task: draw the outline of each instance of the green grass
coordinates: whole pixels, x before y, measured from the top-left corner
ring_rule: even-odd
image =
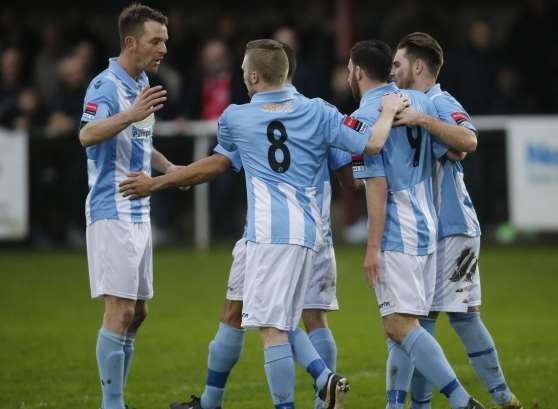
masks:
[[[89,299],[89,286],[85,254],[68,252],[23,252],[0,252],[1,313],[0,342],[0,409],[97,409],[100,395],[95,358],[96,335],[102,315],[102,303]],[[150,315],[138,337],[134,362],[127,391],[127,403],[139,409],[164,409],[171,401],[201,392],[205,376],[208,343],[213,337],[222,304],[230,261],[230,248],[219,248],[205,254],[187,250],[160,250],[155,252],[156,296],[150,304]],[[553,248],[484,248],[481,257],[484,302],[483,311],[484,321],[495,339],[508,382],[528,408],[556,409],[558,397],[558,251]],[[339,276],[338,294],[342,310],[329,316],[338,345],[338,370],[350,378],[352,389],[347,405],[349,409],[378,409],[384,407],[384,373],[386,350],[373,293],[366,287],[361,271],[362,249],[340,247],[337,251]],[[240,362],[231,374],[225,399],[226,409],[259,409],[272,407],[262,365],[262,349],[257,334],[250,331]],[[470,368],[462,346],[442,316],[438,326],[439,339],[461,380],[470,391],[488,403],[490,399]],[[300,369],[297,374],[297,408],[312,408],[311,380]],[[433,408],[447,408],[448,404],[436,393]]]

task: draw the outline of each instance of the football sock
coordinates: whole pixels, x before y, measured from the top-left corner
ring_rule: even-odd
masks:
[[[460,384],[453,370],[449,364],[438,342],[423,328],[419,326],[415,328],[408,333],[403,341],[401,346],[409,355],[414,366],[442,393],[447,397],[451,405],[454,409],[467,407],[470,396]]]
[[[311,342],[315,349],[323,360],[328,368],[333,372],[337,371],[336,370],[336,366],[337,350],[335,340],[331,331],[329,328],[318,328],[309,333],[308,336]]]
[[[136,334],[134,333],[128,332],[125,339],[124,346],[125,359],[124,362],[124,378],[123,380],[124,384],[124,388],[127,384],[128,376],[133,358],[134,352],[134,343]]]
[[[337,350],[335,340],[331,331],[329,328],[319,328],[310,332],[308,336],[312,344],[320,356],[324,361],[326,365],[332,372],[336,371]],[[317,395],[319,391],[316,387],[316,394],[314,409],[322,409],[323,404],[321,399]]]
[[[449,320],[464,345],[470,359],[472,365],[478,375],[496,403],[500,404],[509,403],[512,399],[512,394],[506,383],[499,361],[497,351],[493,339],[481,320],[479,312],[468,312],[466,313],[455,313],[449,314]]]
[[[387,400],[386,409],[403,409],[407,393],[413,372],[413,367],[409,355],[392,340],[388,338],[387,344],[388,348],[388,357],[386,367],[386,378]]]
[[[120,335],[107,329],[103,328],[99,331],[96,348],[96,354],[102,388],[103,397],[102,404],[103,409],[124,409],[123,394],[124,366],[125,355],[124,350],[125,336]]]
[[[294,361],[290,343],[269,346],[264,350],[265,370],[268,383],[272,398],[273,403],[276,409],[294,409],[295,374]]]
[[[415,370],[412,377],[411,386],[411,409],[431,409],[432,391],[432,386],[419,371]],[[420,325],[434,337],[435,337],[435,333],[436,319],[428,318],[419,318]]]
[[[222,405],[224,390],[230,371],[238,361],[243,347],[245,330],[238,329],[221,322],[217,332],[213,340],[209,345],[207,378],[205,388],[201,398],[201,405],[203,409],[214,409]]]
[[[294,358],[313,378],[315,382],[317,390],[319,391],[327,384],[328,377],[331,372],[312,344],[306,332],[299,328],[296,329],[296,330],[289,332],[289,341],[292,346],[294,354]]]

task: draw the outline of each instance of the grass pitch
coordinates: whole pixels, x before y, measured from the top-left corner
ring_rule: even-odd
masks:
[[[90,300],[86,258],[83,252],[0,252],[1,313],[0,342],[0,409],[99,409],[100,394],[95,357],[96,334],[102,316],[102,303]],[[200,394],[204,383],[208,344],[216,330],[231,259],[229,248],[219,248],[203,254],[190,250],[156,250],[155,255],[155,297],[150,304],[150,315],[138,335],[134,360],[126,395],[129,407],[141,409],[165,409],[171,401],[187,398],[191,393]],[[481,252],[481,270],[483,286],[483,318],[495,340],[508,383],[528,409],[558,409],[558,310],[556,299],[558,292],[558,252],[556,248],[514,247],[510,248],[483,248]],[[384,376],[386,349],[373,293],[366,286],[361,270],[363,249],[340,247],[337,251],[339,279],[338,294],[342,310],[328,316],[338,345],[338,370],[349,377],[352,387],[346,406],[350,409],[379,409],[385,407]],[[263,370],[262,349],[257,333],[249,332],[241,359],[229,378],[224,407],[228,409],[259,409],[272,407]],[[484,402],[489,404],[489,398],[469,365],[462,346],[444,316],[440,316],[438,327],[438,337],[463,384]],[[297,373],[297,408],[312,408],[311,378],[300,369]],[[434,409],[450,407],[439,394],[435,392]]]

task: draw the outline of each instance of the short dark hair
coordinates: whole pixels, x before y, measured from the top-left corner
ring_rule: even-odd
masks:
[[[168,26],[168,18],[162,13],[149,7],[139,3],[133,3],[124,9],[120,14],[118,20],[118,24],[121,46],[124,47],[125,37],[131,35],[137,38],[143,30],[145,21],[155,21]]]
[[[354,65],[359,67],[365,71],[370,79],[381,81],[383,82],[388,81],[393,60],[393,53],[391,47],[385,42],[378,40],[359,41],[351,48],[351,59]]]
[[[437,77],[444,62],[443,50],[438,41],[428,34],[423,32],[414,32],[403,37],[399,43],[396,49],[404,49],[407,55],[414,60],[420,59],[425,63],[432,74]]]
[[[288,70],[287,79],[288,81],[292,81],[293,78],[296,71],[297,65],[296,55],[295,52],[292,47],[285,43],[277,40],[281,45],[287,57],[289,66]]]
[[[263,80],[269,84],[278,85],[284,82],[286,78],[286,74],[288,70],[288,60],[282,45],[277,41],[269,39],[261,39],[248,42],[246,46],[246,54],[248,58],[249,69],[257,71],[261,76]]]

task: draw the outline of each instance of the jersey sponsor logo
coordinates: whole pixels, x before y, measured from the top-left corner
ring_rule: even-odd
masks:
[[[362,134],[366,134],[367,128],[368,130],[368,125],[365,123],[355,118],[350,116],[346,116],[343,121],[343,125],[344,125]]]
[[[451,116],[457,124],[461,125],[462,123],[470,120],[467,114],[466,114],[462,112],[453,112],[455,113],[451,113]]]
[[[94,117],[96,114],[98,106],[98,104],[91,102],[87,102],[85,106],[85,113]]]
[[[365,171],[364,159],[363,155],[357,155],[353,154],[351,158],[352,158],[352,166],[353,172]]]
[[[139,128],[132,126],[132,139],[140,139],[147,140],[151,138],[152,134],[152,129],[150,128],[145,129]]]
[[[469,247],[464,249],[459,256],[456,261],[456,269],[450,278],[450,281],[455,282],[461,281],[463,279],[467,282],[472,282],[473,277],[476,272],[478,261],[478,259],[472,248]]]

